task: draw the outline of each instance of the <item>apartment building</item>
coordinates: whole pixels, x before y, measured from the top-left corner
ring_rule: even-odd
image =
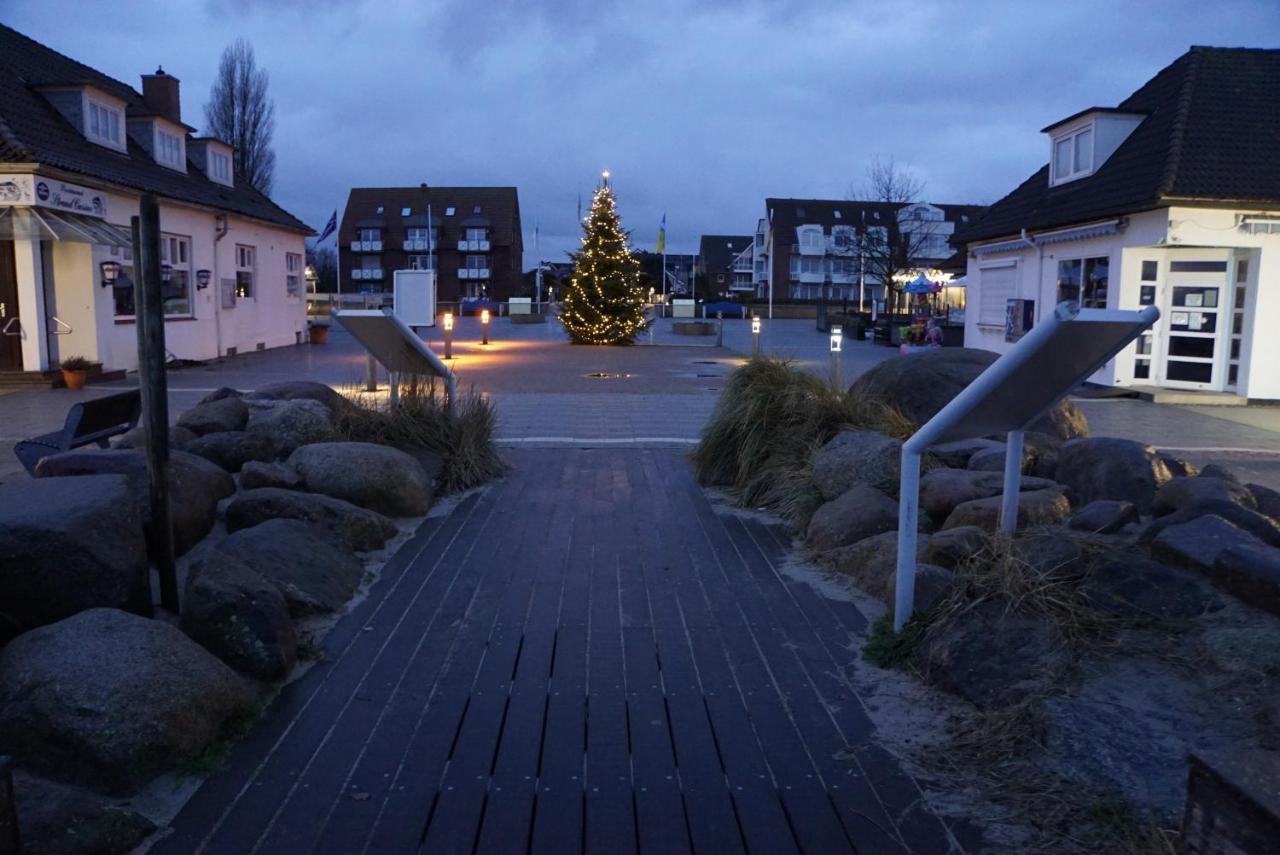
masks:
[[[703,235],[701,239],[697,266],[699,279],[707,284],[707,293],[721,296],[744,293],[750,293],[754,290],[752,273],[753,267],[753,237],[749,235]]]

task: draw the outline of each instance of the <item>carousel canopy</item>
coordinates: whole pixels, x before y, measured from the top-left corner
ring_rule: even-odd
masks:
[[[907,284],[904,288],[905,292],[911,294],[932,294],[937,292],[942,289],[940,285],[936,285],[927,278],[923,272],[918,277]]]

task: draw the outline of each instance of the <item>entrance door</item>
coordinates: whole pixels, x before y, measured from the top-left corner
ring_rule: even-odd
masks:
[[[1223,285],[1176,285],[1168,286],[1169,302],[1164,342],[1164,386],[1197,389],[1221,389],[1223,385],[1221,374],[1219,344],[1223,327],[1222,316],[1222,303]]]
[[[15,370],[22,370],[21,332],[18,317],[18,299],[14,249],[13,241],[0,240],[0,371]]]

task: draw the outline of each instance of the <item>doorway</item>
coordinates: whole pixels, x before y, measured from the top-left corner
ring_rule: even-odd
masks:
[[[21,324],[19,318],[18,296],[14,246],[12,241],[0,240],[0,371],[19,371],[23,370],[22,353]]]
[[[1223,253],[1217,258],[1170,258],[1164,289],[1162,358],[1162,384],[1168,387],[1220,391],[1225,387],[1227,361],[1225,357],[1226,330],[1229,326],[1230,293],[1227,289],[1228,260]]]

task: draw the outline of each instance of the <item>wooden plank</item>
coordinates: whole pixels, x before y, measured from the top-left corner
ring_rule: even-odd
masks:
[[[570,855],[583,851],[583,818],[584,804],[583,771],[586,742],[586,698],[585,694],[586,630],[581,626],[562,626],[557,630],[554,662],[543,742],[530,853],[554,855]]]

